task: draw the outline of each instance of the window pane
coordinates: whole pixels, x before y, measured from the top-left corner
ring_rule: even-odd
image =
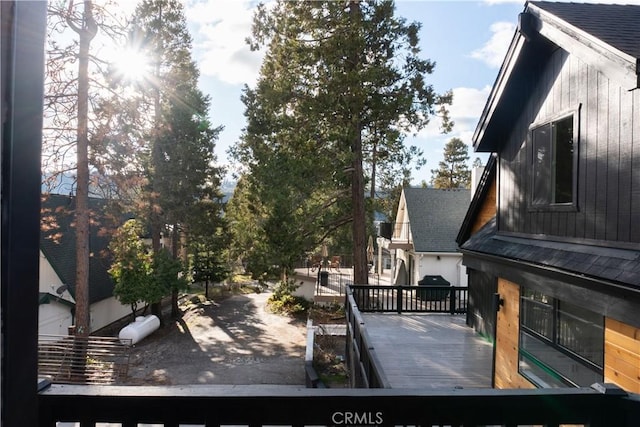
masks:
[[[603,317],[590,311],[566,302],[559,302],[558,313],[558,344],[569,349],[574,352],[599,366],[603,367],[603,357],[604,352],[603,345],[604,341],[603,322]]]
[[[550,174],[551,158],[551,126],[549,124],[538,127],[532,131],[533,155],[533,205],[545,205],[551,202],[550,194],[551,188],[551,178]]]
[[[603,378],[602,374],[563,353],[549,344],[521,331],[521,345],[519,369],[524,375],[540,387],[560,387],[568,385],[575,385],[581,387],[587,387],[596,382],[601,382]],[[569,381],[565,383],[562,378]]]
[[[553,340],[553,299],[541,293],[527,289],[523,289],[522,293],[521,308],[521,323],[525,326],[550,340]]]
[[[573,115],[553,123],[554,151],[554,163],[553,167],[554,175],[554,186],[553,203],[569,203],[573,201],[573,153],[574,149],[573,138]]]
[[[556,352],[552,347],[546,345],[541,341],[536,339],[527,333],[521,332],[519,363],[519,372],[540,388],[551,388],[566,387],[572,385],[563,380],[564,379],[542,361],[549,361]]]

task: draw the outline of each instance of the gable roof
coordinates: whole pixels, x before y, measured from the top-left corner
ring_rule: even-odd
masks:
[[[409,219],[414,248],[414,252],[457,252],[456,237],[466,213],[470,202],[470,189],[444,189],[409,187],[403,190],[406,203],[407,214]]]
[[[520,113],[518,100],[521,93],[530,93],[541,75],[535,71],[541,63],[545,63],[555,49],[559,47],[595,67],[605,75],[619,83],[624,89],[631,90],[640,87],[640,24],[640,5],[584,4],[577,3],[533,2],[527,3],[519,18],[519,23],[473,136],[473,144],[476,151],[497,151],[502,141],[506,140],[510,126]]]
[[[42,203],[43,221],[48,226],[43,226],[40,235],[40,249],[52,267],[63,283],[69,286],[69,291],[75,298],[76,250],[76,233],[73,225],[74,219],[75,197],[52,194],[43,197]],[[89,301],[93,303],[111,297],[113,293],[114,284],[108,272],[112,261],[106,252],[110,238],[102,232],[102,228],[108,226],[110,222],[106,216],[107,201],[103,199],[89,198],[89,207],[92,213],[92,221],[90,227],[89,248],[90,252],[89,273]]]

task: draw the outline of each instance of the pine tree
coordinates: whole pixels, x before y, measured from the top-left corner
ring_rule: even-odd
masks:
[[[207,118],[210,102],[197,87],[199,72],[191,56],[191,37],[188,32],[182,3],[175,0],[145,0],[136,8],[131,31],[131,42],[149,53],[154,65],[151,91],[153,118],[153,128],[148,137],[149,144],[146,174],[150,183],[146,193],[150,196],[147,202],[152,239],[153,252],[160,252],[160,236],[163,231],[172,235],[172,255],[178,259],[180,234],[189,232],[188,220],[193,217],[190,213],[199,200],[220,198],[219,189],[221,170],[213,166],[215,162],[214,149],[216,139],[221,129],[212,127]],[[172,315],[177,316],[177,289],[172,289]],[[158,307],[154,307],[155,312],[159,311]]]
[[[354,261],[354,282],[367,284],[365,186],[367,176],[372,179],[385,169],[404,164],[409,153],[402,144],[402,133],[424,127],[437,112],[436,107],[450,102],[450,94],[438,95],[425,81],[425,76],[433,71],[434,63],[419,58],[418,39],[419,26],[394,16],[393,1],[373,2],[296,2],[278,1],[272,9],[260,6],[254,20],[252,48],[266,47],[267,52],[256,89],[245,88],[244,98],[248,123],[235,156],[248,166],[251,182],[259,193],[262,204],[271,220],[266,220],[264,226],[283,222],[289,228],[277,234],[265,233],[270,239],[266,246],[272,249],[287,247],[301,255],[347,224],[351,224]],[[366,167],[376,164],[376,174]]]
[[[208,299],[208,286],[210,282],[220,282],[227,278],[229,273],[228,263],[224,256],[228,251],[221,251],[221,248],[228,248],[230,241],[227,221],[223,214],[223,204],[221,200],[212,200],[206,199],[199,202],[192,211],[193,218],[189,221],[191,225],[189,231],[189,243],[191,258],[191,267],[193,271],[193,282],[205,282],[205,294]]]
[[[439,168],[431,171],[432,175],[431,183],[436,188],[448,189],[463,188],[470,188],[471,174],[467,163],[469,159],[468,151],[468,147],[463,141],[458,138],[453,138],[444,146],[444,157],[443,161],[439,162]]]
[[[76,303],[75,327],[78,335],[90,334],[89,243],[89,227],[101,227],[101,232],[105,230],[104,224],[92,224],[88,195],[106,188],[110,195],[115,187],[107,182],[109,173],[116,169],[105,166],[111,158],[110,153],[121,152],[107,147],[102,136],[107,128],[113,129],[112,116],[95,107],[104,103],[107,96],[105,76],[102,72],[103,61],[96,56],[93,50],[95,37],[99,34],[103,40],[113,41],[122,36],[124,29],[119,12],[107,9],[103,2],[97,4],[89,0],[78,2],[62,0],[48,2],[48,31],[46,56],[45,127],[43,134],[42,166],[44,173],[43,187],[45,192],[61,193],[60,184],[72,184],[61,189],[75,195],[76,263],[76,274],[74,286],[74,296]]]

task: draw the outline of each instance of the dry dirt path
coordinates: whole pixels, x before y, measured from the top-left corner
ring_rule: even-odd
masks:
[[[270,313],[265,309],[269,291],[257,294],[235,295],[216,303],[210,302],[188,310],[180,321],[167,321],[166,325],[134,346],[131,352],[129,375],[126,384],[169,385],[208,384],[229,384],[234,385],[255,384],[304,385],[304,360],[306,337],[306,325],[304,321]]]

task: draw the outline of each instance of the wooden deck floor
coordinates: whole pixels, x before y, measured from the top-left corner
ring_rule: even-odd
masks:
[[[431,314],[373,314],[363,314],[366,329],[385,375],[393,388],[425,388],[429,389],[442,388],[491,388],[492,355],[493,346],[465,324],[465,315]]]

